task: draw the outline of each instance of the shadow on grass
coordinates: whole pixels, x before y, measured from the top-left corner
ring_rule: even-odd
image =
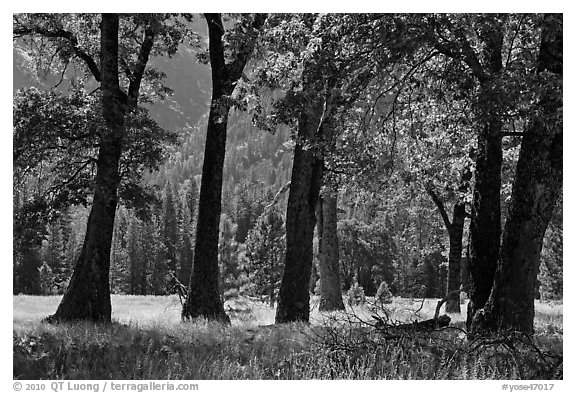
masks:
[[[408,336],[400,340],[385,340],[373,332],[366,335],[366,326],[344,323],[337,326],[331,325],[326,317],[310,325],[296,323],[262,327],[251,308],[246,312],[230,313],[234,323],[228,327],[202,320],[184,323],[178,321],[178,308],[171,299],[140,299],[116,298],[116,322],[105,324],[82,322],[51,325],[38,322],[41,309],[25,314],[19,309],[15,311],[13,338],[13,378],[18,379],[109,379],[114,380],[247,379],[562,379],[562,327],[554,308],[545,314],[551,316],[536,322],[541,325],[533,339],[539,349],[551,358],[544,358],[533,350],[519,346],[513,350],[497,343],[487,343],[476,350],[454,329],[427,335]],[[35,299],[16,299],[25,309]],[[273,310],[255,308],[268,319]],[[465,327],[462,321],[456,321],[456,327]],[[398,307],[404,307],[404,303],[397,301]],[[41,300],[51,304],[53,299]]]

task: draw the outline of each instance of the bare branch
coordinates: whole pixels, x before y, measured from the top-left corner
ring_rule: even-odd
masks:
[[[265,206],[264,211],[266,211],[270,209],[277,203],[280,198],[285,192],[289,190],[291,183],[289,180],[279,191],[278,191],[273,200],[269,205]]]
[[[442,306],[451,296],[457,293],[463,292],[465,290],[461,289],[457,289],[449,292],[442,299],[438,301],[433,319],[437,319],[439,317],[439,313]]]

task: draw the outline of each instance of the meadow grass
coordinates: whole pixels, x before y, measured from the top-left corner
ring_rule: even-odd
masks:
[[[413,335],[387,341],[360,323],[378,310],[369,306],[350,308],[344,313],[318,313],[316,298],[312,300],[311,324],[270,325],[274,319],[274,309],[246,298],[225,304],[233,324],[228,327],[204,321],[181,323],[180,318],[180,304],[177,297],[133,296],[112,296],[113,323],[108,325],[85,323],[50,325],[41,323],[42,318],[55,311],[60,297],[19,296],[13,299],[13,344],[14,356],[13,377],[19,379],[320,379],[554,379],[562,377],[562,304],[537,303],[536,335],[530,344],[489,341],[482,343],[468,342],[460,331],[451,329],[429,335]],[[436,300],[395,299],[386,309],[394,320],[407,321],[427,319],[434,315]],[[456,326],[463,326],[464,313],[450,315]]]

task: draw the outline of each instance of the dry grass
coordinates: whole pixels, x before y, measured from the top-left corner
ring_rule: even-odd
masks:
[[[174,325],[180,323],[180,316],[181,306],[177,296],[148,296],[112,295],[111,299],[113,312],[112,317],[116,322],[141,326],[153,326],[159,324]],[[55,312],[62,296],[35,296],[19,295],[13,297],[13,316],[14,328],[33,325],[39,322],[48,315]],[[225,308],[232,318],[232,325],[237,326],[245,326],[268,325],[274,323],[275,309],[270,307],[266,304],[242,298],[238,300],[229,301],[225,302]],[[385,305],[386,311],[390,313],[391,319],[403,322],[407,322],[432,318],[435,312],[438,299],[412,299],[395,297],[392,304]],[[562,333],[563,306],[561,302],[547,302],[535,301],[536,315],[536,329],[549,329],[550,325]],[[346,313],[353,313],[364,319],[369,319],[373,313],[382,311],[379,306],[372,306],[372,299],[368,298],[366,305],[351,307],[346,304]],[[327,314],[318,312],[319,298],[313,297],[311,301],[311,323],[320,323],[325,319]],[[465,322],[467,303],[461,305],[462,312],[458,314],[449,314],[453,323]],[[445,312],[443,306],[441,312]]]
[[[89,323],[64,324],[55,326],[40,323],[41,319],[56,310],[60,297],[14,296],[13,378],[32,379],[48,378],[55,379],[316,379],[512,379],[518,378],[551,379],[562,377],[557,364],[562,354],[562,304],[537,303],[536,342],[539,347],[555,356],[550,362],[528,347],[518,352],[498,343],[487,343],[477,348],[454,332],[442,332],[434,336],[418,336],[388,341],[363,333],[364,329],[353,324],[340,323],[336,329],[329,321],[348,321],[352,312],[361,319],[370,316],[375,310],[368,306],[349,308],[346,313],[319,314],[316,299],[312,301],[312,325],[292,324],[279,326],[259,327],[273,323],[275,310],[263,304],[244,299],[225,304],[232,319],[232,326],[228,327],[202,321],[187,323],[180,323],[180,304],[177,297],[133,296],[112,296],[114,324],[96,325]],[[434,314],[436,300],[425,300],[395,299],[388,309],[393,319],[404,321],[427,319]],[[463,315],[452,315],[453,320],[462,325]]]

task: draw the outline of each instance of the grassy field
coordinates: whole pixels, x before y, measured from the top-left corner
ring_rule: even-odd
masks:
[[[389,315],[391,320],[404,322],[427,319],[433,316],[437,300],[395,299],[385,310],[372,308],[368,305],[347,309],[346,313],[320,314],[317,309],[317,299],[312,300],[311,325],[293,324],[272,327],[275,310],[263,304],[246,299],[226,303],[225,307],[232,319],[232,326],[226,327],[203,321],[184,323],[180,321],[180,304],[177,297],[133,296],[112,296],[114,324],[104,326],[87,323],[65,324],[54,326],[41,323],[42,318],[55,311],[60,297],[37,297],[20,295],[13,298],[13,320],[14,378],[29,379],[277,379],[562,379],[562,304],[536,302],[536,333],[534,339],[529,341],[506,337],[491,341],[469,342],[461,330],[450,329],[430,334],[415,334],[387,340],[361,321],[370,321],[372,314]],[[453,327],[464,328],[465,312],[451,315]]]

